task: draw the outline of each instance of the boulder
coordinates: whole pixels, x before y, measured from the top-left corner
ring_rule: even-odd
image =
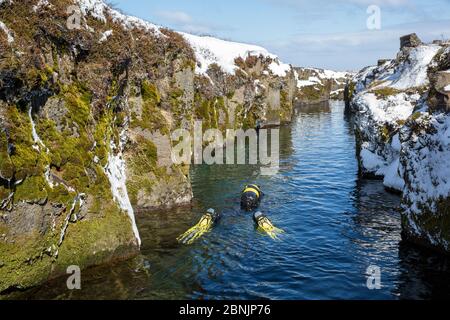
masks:
[[[422,42],[418,36],[414,33],[413,33],[401,37],[400,40],[401,44],[400,49],[411,47],[416,47],[422,44]]]

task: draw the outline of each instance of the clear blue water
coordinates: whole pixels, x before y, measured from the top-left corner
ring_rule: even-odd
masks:
[[[357,164],[355,156],[355,140],[350,119],[345,117],[343,103],[335,102],[330,105],[313,106],[296,111],[293,123],[281,129],[281,167],[278,175],[269,177],[260,176],[258,166],[196,166],[192,168],[192,180],[195,198],[192,207],[159,212],[142,213],[137,216],[138,225],[143,242],[141,255],[133,260],[111,266],[96,268],[82,272],[82,291],[67,291],[63,278],[24,294],[28,298],[84,299],[341,299],[448,298],[450,283],[447,259],[401,244],[399,206],[400,198],[385,191],[380,181],[359,181],[357,174]],[[260,209],[269,216],[276,225],[286,231],[278,242],[256,231],[250,214],[242,212],[239,207],[239,193],[244,185],[251,182],[260,184],[265,193]],[[208,207],[221,211],[223,218],[215,229],[191,246],[177,244],[176,237],[196,222]],[[366,269],[372,265],[380,266],[382,289],[370,291],[366,285]]]

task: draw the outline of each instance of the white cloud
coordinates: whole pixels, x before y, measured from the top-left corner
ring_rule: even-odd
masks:
[[[187,24],[192,23],[192,17],[188,14],[184,12],[180,11],[159,11],[161,12],[157,12],[157,15],[162,18],[170,22],[178,24]]]
[[[170,27],[176,30],[199,35],[212,34],[216,33],[218,31],[229,31],[233,29],[230,27],[221,26],[210,23],[209,22],[199,21],[187,13],[182,11],[160,11],[155,14],[159,17],[164,20],[162,24],[165,25],[170,25]]]
[[[450,20],[405,24],[383,29],[378,31],[366,31],[343,33],[313,34],[296,34],[279,41],[268,42],[262,44],[277,54],[286,62],[301,66],[312,66],[343,70],[356,70],[366,66],[376,64],[378,59],[387,58],[393,58],[399,49],[400,43],[399,38],[403,35],[416,32],[423,41],[428,42],[437,39],[450,38]]]

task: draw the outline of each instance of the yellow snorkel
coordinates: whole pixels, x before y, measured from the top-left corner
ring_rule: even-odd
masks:
[[[254,215],[254,220],[257,226],[257,229],[261,232],[265,233],[275,240],[278,239],[278,234],[284,233],[284,230],[278,228],[273,225],[269,218],[262,213],[257,211]]]
[[[177,241],[184,244],[191,244],[206,233],[210,231],[218,221],[220,217],[213,209],[209,209],[206,214],[203,215],[197,224],[178,237]]]

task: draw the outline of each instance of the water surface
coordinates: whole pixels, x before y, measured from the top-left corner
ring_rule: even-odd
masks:
[[[449,264],[448,260],[400,243],[399,197],[386,192],[380,181],[359,181],[357,174],[357,162],[355,158],[355,140],[350,119],[345,116],[343,103],[335,102],[296,110],[293,123],[281,129],[281,166],[278,174],[270,177],[261,176],[258,166],[193,166],[192,179],[195,200],[192,208],[181,208],[167,211],[138,214],[137,221],[142,240],[142,254],[133,260],[111,266],[95,268],[82,272],[82,291],[67,291],[64,278],[23,294],[28,298],[77,299],[358,299],[449,298]],[[255,231],[251,215],[242,212],[239,207],[239,193],[243,185],[250,182],[260,184],[265,193],[261,208],[277,226],[287,231],[278,242]],[[219,225],[210,233],[191,246],[179,245],[175,238],[198,220],[204,210],[210,207],[221,210],[223,217]],[[378,290],[369,290],[366,285],[366,269],[372,265],[380,267],[382,288]]]

